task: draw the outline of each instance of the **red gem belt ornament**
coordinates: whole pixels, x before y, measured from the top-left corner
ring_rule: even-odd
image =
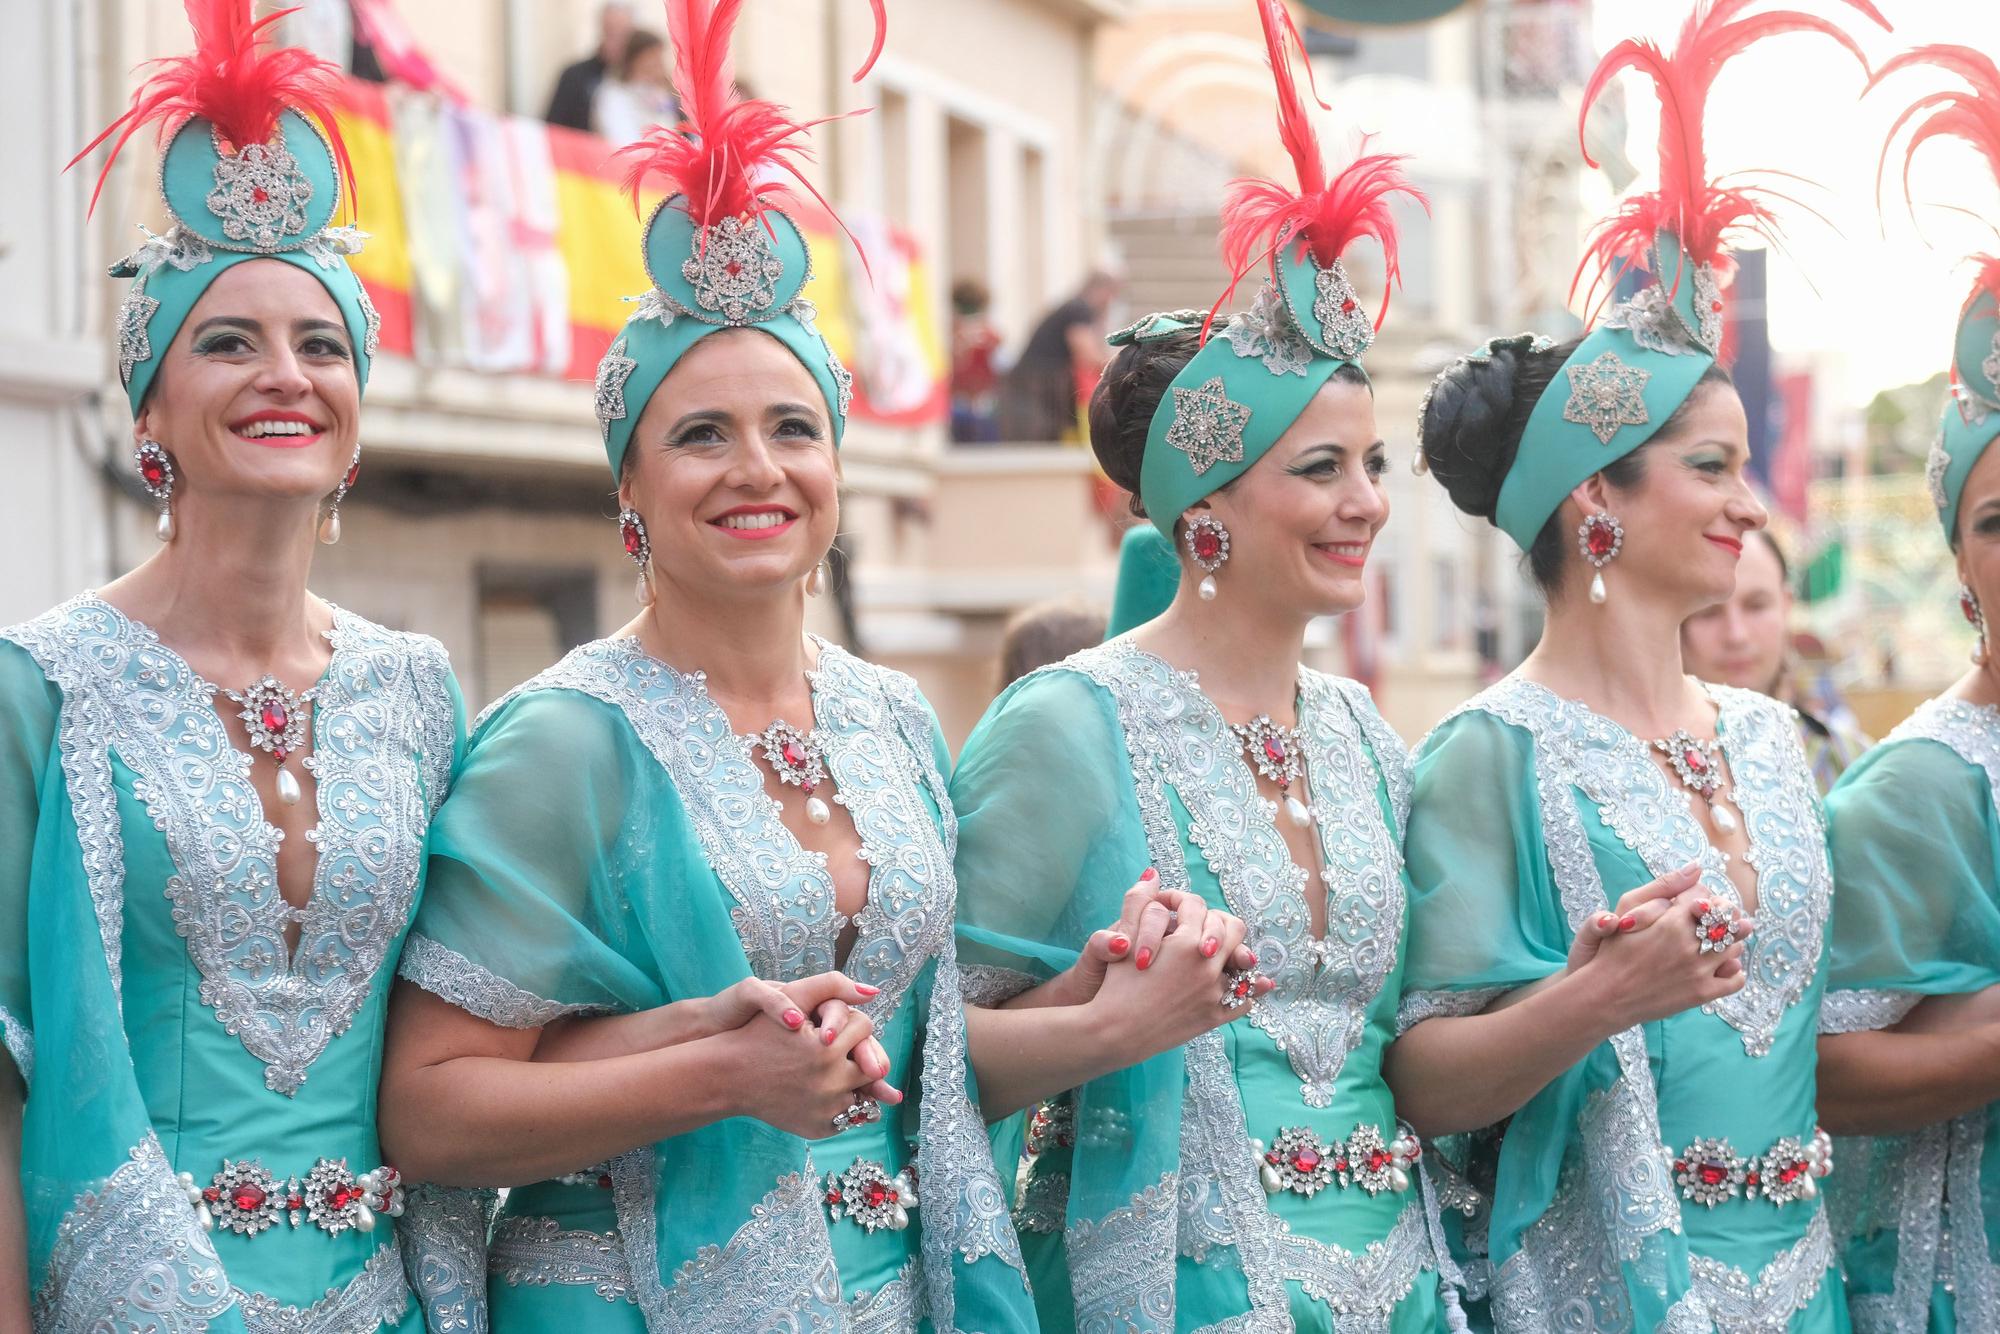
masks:
[[[1231,725],[1231,729],[1258,774],[1265,779],[1276,782],[1284,796],[1284,805],[1293,825],[1304,828],[1312,822],[1310,807],[1292,792],[1292,786],[1303,776],[1304,739],[1300,729],[1276,724],[1268,715],[1261,714],[1246,723]]]
[[[827,1177],[825,1200],[833,1219],[850,1218],[870,1233],[883,1228],[899,1231],[908,1227],[910,1220],[908,1211],[916,1208],[918,1203],[914,1169],[891,1175],[882,1163],[857,1157],[847,1170]]]
[[[824,800],[816,795],[816,789],[825,779],[824,748],[816,734],[809,734],[782,720],[773,721],[762,733],[751,735],[747,740],[762,751],[765,759],[781,783],[799,787],[806,798],[806,815],[814,825],[826,825],[831,815]]]
[[[1675,1178],[1684,1197],[1710,1208],[1739,1195],[1751,1200],[1760,1197],[1779,1207],[1818,1195],[1817,1179],[1830,1175],[1833,1167],[1832,1141],[1825,1131],[1816,1128],[1807,1142],[1788,1136],[1777,1141],[1765,1154],[1745,1159],[1734,1152],[1727,1139],[1700,1138],[1692,1142],[1673,1164]]]
[[[1385,1190],[1406,1191],[1411,1183],[1410,1170],[1421,1156],[1421,1145],[1415,1136],[1404,1131],[1388,1141],[1377,1126],[1359,1124],[1344,1143],[1326,1143],[1309,1127],[1282,1127],[1268,1149],[1260,1139],[1250,1141],[1261,1162],[1260,1181],[1269,1195],[1287,1191],[1309,1197],[1333,1185],[1365,1189],[1371,1196]]]
[[[256,1159],[239,1162],[228,1160],[205,1187],[197,1184],[191,1172],[179,1172],[178,1179],[206,1231],[219,1227],[251,1237],[286,1220],[294,1229],[308,1222],[333,1236],[351,1229],[365,1233],[373,1230],[379,1214],[398,1218],[404,1211],[404,1191],[396,1168],[385,1166],[357,1175],[350,1171],[344,1159],[320,1158],[302,1180],[296,1176],[280,1181]]]
[[[1075,1142],[1075,1108],[1073,1102],[1066,1101],[1045,1101],[1037,1106],[1027,1126],[1025,1144],[1025,1156],[1035,1157],[1051,1148],[1071,1148]]]

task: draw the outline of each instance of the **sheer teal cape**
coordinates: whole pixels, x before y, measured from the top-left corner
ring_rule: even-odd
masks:
[[[1943,698],[1928,701],[1887,740],[1849,769],[1827,799],[1832,857],[1839,894],[1833,925],[1830,985],[1822,1010],[1822,1032],[1851,1032],[1893,1026],[1925,996],[1971,993],[2000,982],[2000,821],[1994,796],[2000,777],[2000,712]],[[1829,1184],[1829,1204],[1842,1250],[1857,1329],[2000,1329],[2000,1279],[1994,1268],[1996,1222],[2000,1220],[2000,1119],[1988,1107],[1907,1135],[1839,1140],[1839,1170]]]
[[[753,1119],[733,1118],[623,1154],[604,1170],[614,1185],[596,1226],[621,1236],[636,1300],[649,1329],[914,1328],[991,1331],[1034,1327],[1019,1251],[970,1093],[951,923],[955,890],[949,862],[955,831],[940,772],[947,758],[934,718],[911,681],[821,644],[813,701],[831,779],[862,837],[871,868],[870,899],[845,971],[883,990],[868,1005],[908,1098],[878,1123],[812,1144]],[[839,924],[823,855],[803,850],[782,824],[745,739],[735,736],[698,675],[682,675],[621,639],[585,645],[484,715],[455,795],[440,814],[428,894],[402,975],[494,1024],[535,1028],[564,1013],[637,1010],[716,993],[748,975],[790,980],[832,968]],[[827,1214],[824,1180],[859,1156],[920,1170],[920,1204],[907,1231],[870,1233]],[[533,1185],[508,1209],[590,1211],[556,1185]],[[586,1289],[576,1310],[605,1309]],[[869,1325],[886,1303],[897,1318]]]
[[[1814,1129],[1815,1024],[1823,977],[1820,963],[1831,895],[1819,805],[1788,709],[1751,692],[1711,688],[1720,708],[1719,728],[1759,873],[1759,929],[1745,958],[1751,983],[1710,1012],[1692,1011],[1619,1034],[1534,1097],[1511,1119],[1500,1142],[1491,1201],[1465,1201],[1469,1209],[1487,1208],[1488,1254],[1460,1257],[1476,1276],[1490,1263],[1493,1323],[1500,1330],[1580,1329],[1735,1328],[1754,1318],[1799,1331],[1845,1328],[1838,1282],[1830,1281],[1831,1243],[1818,1203],[1730,1199],[1709,1210],[1681,1197],[1672,1164],[1696,1137],[1726,1138],[1744,1158],[1762,1154],[1786,1136],[1805,1141]],[[1447,718],[1418,748],[1406,854],[1414,886],[1404,1022],[1483,1009],[1500,995],[1562,971],[1576,924],[1653,877],[1700,858],[1707,892],[1734,902],[1737,892],[1678,790],[1625,730],[1531,682],[1510,677]]]
[[[1090,933],[1117,920],[1125,891],[1146,867],[1250,921],[1252,945],[1283,999],[1194,1043],[1092,1081],[1041,1112],[1032,1136],[1039,1142],[1016,1206],[1044,1329],[1177,1331],[1248,1319],[1258,1328],[1432,1330],[1441,1319],[1429,1222],[1415,1191],[1326,1190],[1313,1197],[1264,1193],[1251,1137],[1270,1141],[1281,1126],[1308,1126],[1330,1143],[1366,1123],[1395,1134],[1394,1108],[1378,1069],[1400,988],[1406,891],[1397,843],[1408,788],[1402,747],[1359,685],[1302,670],[1299,707],[1332,903],[1325,967],[1317,973],[1298,873],[1236,743],[1191,677],[1120,639],[1017,682],[993,705],[964,748],[951,790],[961,818],[959,939],[976,1000],[992,1003],[1068,967]],[[1017,1119],[996,1128],[996,1152],[1005,1162],[1023,1140]]]
[[[0,631],[0,1028],[26,1085],[21,1166],[38,1329],[83,1329],[102,1319],[224,1332],[263,1328],[282,1316],[301,1329],[421,1329],[388,1218],[368,1233],[279,1224],[257,1235],[203,1230],[179,1171],[203,1187],[226,1161],[260,1163],[282,1181],[329,1157],[359,1172],[380,1165],[374,1103],[391,966],[420,891],[427,819],[446,788],[463,728],[459,694],[438,644],[336,612],[333,661],[315,691],[312,762],[318,781],[320,865],[295,964],[283,959],[284,911],[270,867],[275,841],[246,777],[253,760],[230,745],[205,685],[152,632],[87,594],[35,620]]]

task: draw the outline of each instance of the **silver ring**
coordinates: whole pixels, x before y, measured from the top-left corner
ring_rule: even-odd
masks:
[[[1233,1011],[1253,1004],[1255,999],[1256,983],[1262,975],[1251,969],[1230,969],[1223,974],[1224,987],[1221,1002],[1225,1008]]]
[[[831,1119],[836,1130],[842,1130],[879,1121],[882,1114],[879,1102],[871,1097],[862,1097]]]

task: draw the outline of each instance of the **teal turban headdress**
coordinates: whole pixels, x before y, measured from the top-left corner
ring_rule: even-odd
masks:
[[[220,272],[250,259],[276,259],[310,273],[332,296],[351,339],[358,382],[364,387],[378,342],[380,319],[345,257],[358,251],[365,236],[356,226],[335,226],[345,196],[351,206],[353,175],[334,115],[341,71],[308,51],[270,45],[268,29],[281,15],[255,19],[253,0],[185,0],[196,48],[189,54],[158,60],[122,115],[71,161],[71,166],[116,134],[90,202],[93,209],[116,154],[142,127],[158,123],[163,144],[157,183],[174,225],[113,266],[110,275],[134,280],[116,318],[119,372],[135,417],[171,341],[195,304]]]
[[[1865,58],[1853,38],[1827,19],[1790,9],[1743,17],[1751,0],[1702,0],[1684,22],[1671,55],[1647,40],[1626,39],[1606,53],[1584,91],[1578,133],[1598,97],[1620,72],[1634,68],[1652,78],[1661,98],[1659,189],[1630,198],[1594,232],[1578,271],[1577,286],[1590,274],[1587,305],[1596,306],[1608,283],[1635,269],[1651,275],[1651,282],[1587,333],[1537,400],[1498,496],[1493,522],[1526,551],[1573,488],[1654,436],[1716,363],[1722,346],[1725,308],[1718,274],[1729,242],[1741,233],[1775,230],[1767,202],[1781,197],[1763,186],[1709,178],[1703,139],[1704,105],[1714,78],[1729,59],[1764,36],[1811,30],[1833,38],[1865,65]],[[1886,29],[1888,24],[1867,0],[1842,0]]]
[[[1259,0],[1259,12],[1276,86],[1280,138],[1297,174],[1297,188],[1260,178],[1233,181],[1222,208],[1221,250],[1232,280],[1223,300],[1259,264],[1268,271],[1249,310],[1230,319],[1216,337],[1206,337],[1211,322],[1189,312],[1151,315],[1110,336],[1113,345],[1145,341],[1200,326],[1205,336],[1201,347],[1175,378],[1151,421],[1141,467],[1141,499],[1152,522],[1170,542],[1182,511],[1247,471],[1277,441],[1342,365],[1361,366],[1400,274],[1392,198],[1400,193],[1423,205],[1425,197],[1405,178],[1398,155],[1364,155],[1330,178],[1291,64],[1294,50],[1305,65],[1303,44],[1281,0]],[[1385,282],[1382,308],[1373,314],[1363,309],[1341,258],[1350,245],[1371,236],[1383,249]]]
[[[1926,470],[1927,486],[1949,541],[1953,540],[1964,484],[1974,465],[2000,432],[2000,256],[1975,256],[1979,277],[1961,309],[1952,350],[1949,399],[1943,411],[1941,429],[1930,450]],[[1951,73],[1970,85],[1970,90],[1950,89],[1929,93],[1899,114],[1884,145],[1884,163],[1898,133],[1916,121],[1906,145],[1903,176],[1907,196],[1910,161],[1921,144],[1936,137],[1961,139],[1979,152],[1996,181],[2000,181],[2000,70],[1989,55],[1963,46],[1933,45],[1911,50],[1886,63],[1869,87],[1904,68],[1933,67]]]
[[[779,206],[788,175],[824,206],[825,201],[798,170],[810,153],[804,137],[810,128],[773,103],[740,97],[734,86],[730,44],[742,0],[667,0],[667,23],[674,54],[673,82],[684,118],[678,126],[655,126],[643,140],[618,154],[629,162],[625,184],[635,201],[648,179],[661,177],[670,191],[648,218],[642,243],[646,273],[653,283],[598,364],[594,405],[613,475],[619,475],[637,421],[655,390],[690,346],[721,329],[756,328],[772,336],[794,354],[813,378],[828,404],[835,445],[840,444],[852,399],[853,379],[817,327],[815,307],[801,294],[811,276],[811,256],[803,233]],[[884,5],[874,0],[875,42],[855,81],[865,76],[882,49]]]

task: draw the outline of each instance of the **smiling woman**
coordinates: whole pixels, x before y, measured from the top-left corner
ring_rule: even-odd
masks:
[[[114,129],[124,138],[156,120],[168,131],[160,179],[174,226],[113,270],[134,280],[119,314],[119,369],[131,401],[139,476],[159,504],[161,548],[134,571],[0,634],[0,1024],[13,1065],[0,1100],[21,1138],[0,1179],[0,1236],[27,1242],[0,1259],[0,1326],[57,1330],[90,1328],[135,1310],[160,1327],[222,1331],[422,1329],[397,1244],[406,1188],[377,1143],[375,1094],[390,973],[423,884],[423,845],[463,741],[462,703],[440,646],[330,606],[307,591],[315,537],[338,538],[338,503],[357,478],[361,396],[374,350],[374,313],[347,262],[359,235],[333,224],[344,190],[329,98],[338,72],[302,52],[271,48],[248,0],[191,2],[196,53],[162,63]]]
[[[913,682],[805,633],[805,605],[839,525],[838,452],[852,385],[801,296],[810,256],[769,182],[804,142],[781,108],[740,98],[729,80],[729,0],[677,0],[667,6],[686,125],[657,127],[635,153],[633,183],[656,169],[673,188],[646,226],[647,292],[600,365],[596,398],[627,551],[638,564],[640,612],[614,636],[582,646],[488,711],[432,840],[431,888],[403,961],[383,1079],[385,1137],[415,1176],[467,1188],[511,1186],[488,1252],[477,1201],[414,1242],[427,1272],[458,1279],[427,1295],[440,1317],[505,1331],[682,1329],[1027,1330],[1035,1327],[995,1166],[971,1099],[953,922],[955,823],[942,778],[950,763],[935,719]]]

